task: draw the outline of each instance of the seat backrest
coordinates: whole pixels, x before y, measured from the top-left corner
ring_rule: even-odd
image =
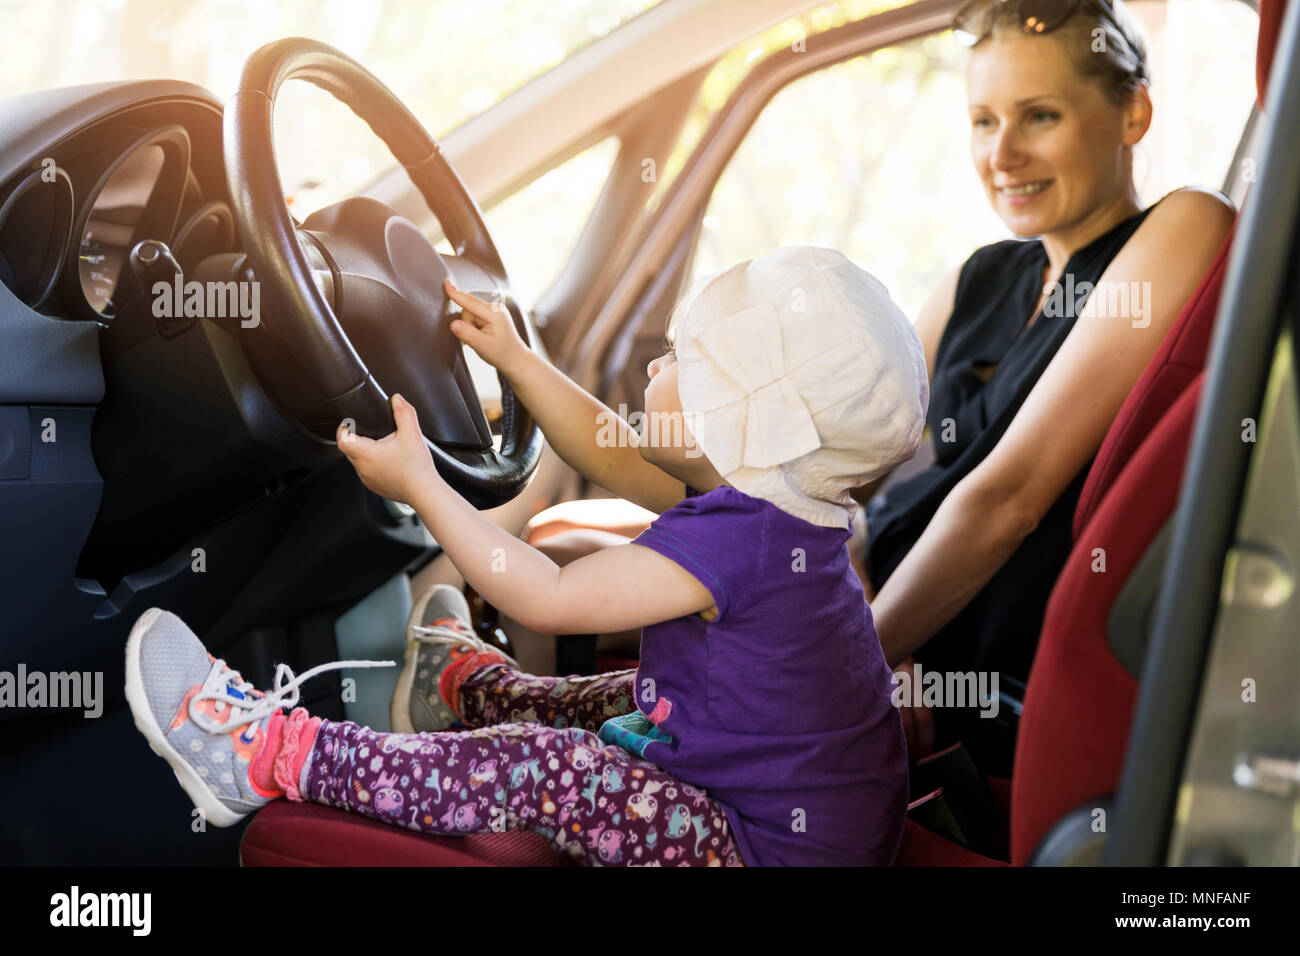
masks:
[[[1235,220],[1212,266],[1128,396],[1106,436],[1081,491],[1073,522],[1073,536],[1077,538],[1137,447],[1204,365],[1222,288],[1225,269],[1236,230]],[[1257,102],[1262,110],[1266,96],[1267,81],[1287,0],[1260,0],[1256,66]]]
[[[1174,510],[1204,374],[1197,375],[1136,450],[1073,547],[1050,598],[1040,640],[1026,689],[1015,755],[1011,804],[1011,863],[1022,866],[1053,824],[1076,807],[1114,792],[1120,775],[1139,685],[1115,657],[1107,640],[1107,625],[1112,608],[1128,577]]]
[[[1106,435],[1081,490],[1074,518],[1073,535],[1076,540],[1137,448],[1204,366],[1222,288],[1225,269],[1237,224],[1235,219],[1211,268],[1133,387]]]
[[[1053,591],[1027,687],[1016,750],[1011,803],[1011,863],[1023,866],[1052,826],[1072,810],[1113,793],[1118,787],[1139,685],[1114,656],[1107,639],[1107,623],[1116,600],[1131,573],[1175,509],[1203,380],[1203,372],[1229,251],[1236,229],[1235,222],[1216,260],[1131,393],[1109,431],[1086,481],[1075,516],[1075,544]],[[1257,82],[1260,104],[1287,0],[1260,0],[1260,28],[1257,51]]]

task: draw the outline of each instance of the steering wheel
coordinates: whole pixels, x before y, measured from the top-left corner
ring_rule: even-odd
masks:
[[[313,40],[289,37],[260,47],[246,62],[237,93],[225,107],[224,158],[236,226],[269,316],[249,331],[245,349],[260,379],[302,427],[332,444],[340,423],[347,422],[361,435],[378,438],[396,429],[386,388],[398,391],[417,409],[426,441],[441,475],[465,498],[480,509],[500,505],[518,495],[537,466],[542,448],[542,433],[499,373],[502,394],[501,448],[497,450],[459,341],[448,327],[453,308],[441,285],[449,275],[460,289],[507,306],[524,341],[531,345],[528,327],[510,291],[510,281],[478,207],[439,146],[405,105],[367,69],[336,49]],[[332,94],[372,128],[407,172],[456,251],[444,257],[413,223],[376,200],[355,197],[317,211],[298,226],[290,215],[274,161],[273,112],[278,90],[290,79],[306,80]]]

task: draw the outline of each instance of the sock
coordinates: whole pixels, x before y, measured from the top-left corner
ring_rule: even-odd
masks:
[[[304,708],[298,707],[286,717],[281,711],[271,715],[266,727],[266,743],[250,767],[250,778],[256,789],[263,791],[265,796],[287,796],[290,800],[301,801],[300,781],[315,741],[322,719],[311,717]]]
[[[458,719],[463,720],[461,693],[461,687],[469,677],[485,666],[508,663],[503,654],[495,651],[489,651],[471,655],[454,662],[444,669],[439,681],[439,693]]]

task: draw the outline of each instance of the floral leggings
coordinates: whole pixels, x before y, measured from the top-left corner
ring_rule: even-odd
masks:
[[[503,664],[490,664],[472,673],[461,686],[462,717],[472,730],[409,734],[377,732],[352,722],[322,722],[303,771],[302,798],[424,833],[457,835],[525,828],[539,833],[557,850],[592,865],[743,865],[721,806],[703,791],[675,779],[655,765],[598,739],[595,732],[604,720],[632,712],[634,669],[591,677],[541,677],[522,674]]]

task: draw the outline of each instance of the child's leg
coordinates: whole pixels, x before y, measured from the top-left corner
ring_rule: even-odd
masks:
[[[416,734],[382,733],[348,722],[321,721],[311,742],[312,725],[297,718],[302,740],[292,742],[286,729],[282,746],[312,748],[298,775],[298,788],[285,786],[291,797],[334,806],[374,819],[430,834],[482,833],[523,827],[542,834],[555,848],[593,864],[741,865],[721,806],[701,790],[679,782],[654,765],[598,740],[594,734],[577,728],[558,729],[532,724],[505,724],[471,731]],[[283,726],[293,727],[293,714]]]
[[[516,663],[497,649],[484,644],[473,632],[465,599],[458,589],[437,584],[424,593],[413,608],[408,628],[405,666],[399,676],[390,707],[390,726],[398,732],[437,732],[462,723],[472,727],[507,722],[536,722],[555,727],[578,726],[595,731],[609,717],[625,715],[635,709],[632,699],[635,670],[588,677],[537,677],[519,672]]]
[[[630,714],[634,709],[635,669],[590,676],[549,677],[524,674],[504,664],[488,664],[467,676],[459,686],[460,718],[471,727],[520,722],[539,723],[555,728],[576,727],[595,732],[608,718]]]
[[[523,825],[544,834],[555,846],[594,862],[739,863],[721,808],[701,790],[682,783],[583,730],[511,724],[464,733],[382,734],[349,722],[338,724],[319,720],[298,707],[286,717],[280,710],[297,699],[296,688],[316,670],[297,677],[279,670],[271,692],[259,692],[220,659],[212,657],[179,618],[152,608],[135,623],[126,648],[126,695],[136,725],[213,825],[228,827],[275,798],[312,799],[425,832],[462,833]],[[353,666],[369,666],[376,662],[348,662]]]

